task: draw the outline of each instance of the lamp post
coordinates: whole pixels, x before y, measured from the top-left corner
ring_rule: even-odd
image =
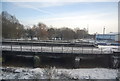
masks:
[[[17,35],[17,39],[18,37],[18,29],[20,28],[16,27]]]
[[[103,34],[105,34],[105,25],[103,29]]]
[[[105,31],[105,27],[104,25],[103,32],[103,39],[106,39],[104,37]]]

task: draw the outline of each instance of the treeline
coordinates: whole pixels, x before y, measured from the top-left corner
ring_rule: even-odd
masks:
[[[51,27],[53,26],[49,27],[43,23],[39,23],[36,25],[31,26],[33,27],[26,27],[19,23],[19,22],[16,18],[16,17],[11,15],[4,11],[4,13],[3,11],[1,15],[2,17],[2,37],[5,38],[12,38],[16,39],[23,38],[25,39],[30,38],[32,41],[32,39],[37,38],[39,40],[50,40],[48,39],[52,40],[50,39],[61,40],[68,40],[75,39],[86,38],[90,36],[88,33],[88,31],[84,28],[85,29],[80,29],[78,28],[74,29],[74,30],[67,27],[57,28]]]
[[[27,31],[27,33],[26,33],[28,37],[30,37],[32,40],[35,36],[38,40],[41,39],[50,39],[51,41],[51,39],[66,40],[75,39],[82,38],[86,38],[88,35],[88,33],[86,29],[81,30],[79,29],[73,30],[67,27],[60,28],[48,27],[44,24],[42,23],[38,23],[38,25],[34,25],[32,28],[28,28]]]
[[[5,38],[22,38],[20,37],[24,36],[24,26],[21,24],[19,22],[16,18],[16,17],[9,14],[5,11],[3,12],[2,12],[0,16],[2,17],[2,37]]]

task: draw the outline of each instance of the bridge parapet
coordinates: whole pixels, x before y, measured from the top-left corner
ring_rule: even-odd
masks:
[[[20,45],[2,45],[2,50],[17,51],[21,51],[22,52],[26,51],[31,52],[48,52],[55,53],[53,52],[58,53],[71,53],[75,54],[73,53],[84,54],[110,54],[114,52],[115,50],[114,51],[110,49],[109,50],[103,49],[105,48],[101,48],[87,47],[71,47],[57,46],[34,46]],[[118,50],[117,48],[116,52]]]

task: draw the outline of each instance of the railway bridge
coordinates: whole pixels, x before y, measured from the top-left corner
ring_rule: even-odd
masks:
[[[58,44],[57,42],[57,46],[55,43],[54,45],[49,43],[49,46],[47,42],[46,45],[41,44],[43,43],[39,44],[30,44],[32,43],[26,44],[22,44],[24,43],[20,44],[19,42],[14,42],[9,43],[3,43],[2,48],[2,55],[5,61],[5,58],[11,56],[11,55],[16,56],[33,56],[33,58],[35,61],[36,63],[36,60],[37,58],[37,61],[41,61],[39,60],[45,57],[52,58],[67,58],[65,59],[69,58],[73,59],[73,66],[76,68],[78,68],[82,59],[89,59],[102,58],[106,59],[104,60],[110,67],[114,68],[118,68],[120,64],[119,62],[120,58],[119,60],[120,55],[118,51],[114,51],[110,49],[111,50],[107,50],[103,48],[99,48],[92,45],[92,46],[87,44],[88,46],[85,45],[85,44],[82,46],[76,45],[78,46],[73,45],[70,45],[66,44],[69,46],[67,46],[62,43],[63,44]],[[36,68],[37,66],[35,62],[35,66]]]

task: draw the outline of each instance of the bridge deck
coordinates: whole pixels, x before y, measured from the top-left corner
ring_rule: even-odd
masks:
[[[27,56],[31,55],[29,56],[33,55],[46,56],[54,56],[67,57],[74,57],[78,56],[87,57],[93,57],[102,56],[106,56],[117,55],[119,54],[113,53],[99,54],[94,54],[90,53],[92,54],[88,53],[90,54],[86,53],[82,54],[83,53],[64,53],[60,52],[62,53],[58,52],[60,53],[56,52],[36,52],[24,51],[20,52],[22,51],[12,51],[8,50],[4,50],[2,51],[3,55],[27,55]]]
[[[71,47],[95,47],[97,46],[93,43],[85,42],[81,42],[73,43],[69,42],[65,41],[67,42],[63,41],[59,42],[61,41],[50,41],[52,42],[48,41],[50,42],[45,41],[47,42],[43,41],[4,41],[6,40],[2,41],[2,44],[5,45],[12,45],[10,44],[15,45],[27,45],[32,46],[30,45],[37,46],[58,46]]]

